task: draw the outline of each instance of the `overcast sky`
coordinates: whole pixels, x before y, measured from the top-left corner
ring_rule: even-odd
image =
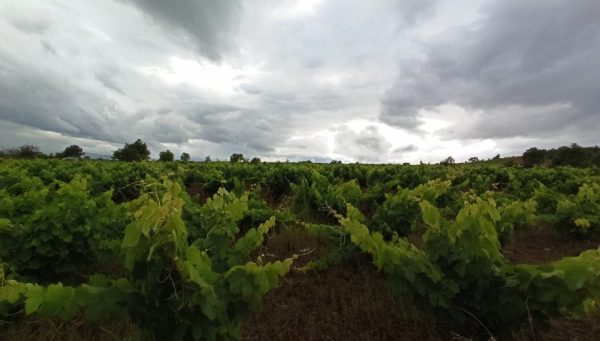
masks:
[[[259,0],[78,0],[1,0],[0,9],[0,150],[28,143],[39,145],[44,152],[57,152],[70,144],[78,144],[88,152],[108,154],[125,143],[140,138],[148,143],[155,158],[161,150],[190,153],[193,159],[224,159],[236,152],[269,160],[341,160],[347,162],[437,162],[450,155],[460,162],[472,156],[519,155],[530,146],[554,147],[575,142],[585,146],[600,144],[600,0]]]

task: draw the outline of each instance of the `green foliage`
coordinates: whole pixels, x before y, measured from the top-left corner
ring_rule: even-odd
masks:
[[[146,144],[142,140],[138,139],[134,143],[130,144],[126,143],[124,147],[113,152],[112,158],[121,161],[139,161],[148,160],[150,156],[150,152]]]
[[[523,165],[528,167],[532,167],[532,166],[541,164],[545,159],[547,154],[545,150],[543,150],[533,147],[528,149],[523,153],[522,158]]]
[[[441,161],[440,160],[440,165],[442,165],[446,166],[451,165],[455,163],[455,161],[453,157],[449,156],[449,157]]]
[[[6,262],[11,273],[45,282],[55,280],[62,276],[70,274],[77,270],[81,271],[92,264],[96,263],[103,253],[110,252],[103,248],[103,242],[115,236],[122,227],[125,214],[124,207],[114,204],[111,199],[112,193],[109,191],[95,197],[90,195],[87,179],[77,175],[70,183],[59,183],[57,190],[51,190],[39,184],[17,196],[11,196],[5,191],[0,191],[0,212],[10,220],[10,228],[0,230],[0,258]]]
[[[190,154],[185,152],[181,154],[180,159],[183,162],[189,162],[191,159]]]
[[[62,157],[72,157],[81,158],[85,154],[80,146],[76,145],[70,145],[65,148],[63,152],[59,153],[57,153],[57,156]]]
[[[443,318],[461,325],[468,324],[477,325],[472,318],[473,314],[496,334],[504,334],[518,327],[532,315],[536,322],[545,322],[550,317],[566,313],[581,313],[590,307],[590,300],[595,299],[600,291],[600,250],[590,250],[577,257],[566,258],[549,264],[537,266],[527,265],[508,265],[501,253],[497,225],[502,219],[494,201],[479,199],[472,203],[466,204],[457,215],[453,222],[446,220],[435,206],[423,199],[419,204],[422,212],[422,220],[429,227],[423,238],[424,245],[421,250],[405,239],[396,239],[387,243],[379,232],[372,232],[361,222],[363,218],[357,210],[349,206],[348,217],[339,219],[344,229],[351,234],[351,241],[373,257],[373,263],[388,276],[394,286],[405,294],[411,294],[421,298],[434,307]]]
[[[19,146],[15,149],[11,149],[7,151],[7,156],[16,157],[14,158],[30,159],[37,158],[46,156],[40,151],[38,146],[33,145],[29,144]]]
[[[497,225],[497,230],[500,240],[503,244],[507,243],[510,239],[515,228],[522,228],[536,221],[537,219],[536,212],[537,208],[537,204],[535,200],[531,199],[526,201],[512,201],[499,206],[498,209],[501,218]]]
[[[34,284],[3,280],[0,289],[0,303],[24,307],[26,315],[35,314],[68,320],[79,314],[91,320],[128,316],[142,328],[151,331],[157,339],[187,339],[206,340],[239,339],[239,323],[260,303],[260,298],[278,284],[278,279],[289,271],[292,259],[263,264],[250,261],[251,253],[262,244],[263,237],[275,223],[273,218],[241,235],[235,223],[241,219],[247,206],[245,197],[239,198],[223,189],[202,207],[204,236],[189,244],[186,226],[181,216],[184,201],[181,186],[166,179],[163,184],[148,185],[150,190],[130,204],[133,221],[126,227],[122,243],[125,257],[126,278],[112,280],[102,276],[93,276],[88,283],[75,287],[64,286],[60,283],[45,287]]]
[[[230,156],[230,162],[233,163],[241,162],[245,162],[246,160],[243,155],[244,154],[239,153],[235,153]]]
[[[299,184],[292,184],[292,195],[291,200],[299,216],[305,219],[325,219],[333,217],[332,213],[338,212],[345,213],[346,209],[346,203],[358,204],[362,198],[362,191],[356,181],[354,180],[334,185],[330,183],[326,177],[314,171],[309,180],[305,178],[301,180]]]
[[[552,149],[546,150],[533,147],[524,152],[522,159],[524,165],[529,166],[540,164],[545,161],[548,160],[552,166],[561,166],[584,167],[600,166],[600,147],[596,146],[592,147],[582,147],[575,143],[574,143],[569,146],[562,146],[556,149]]]
[[[395,194],[386,193],[384,202],[376,208],[371,221],[372,230],[381,232],[388,240],[394,233],[403,236],[407,236],[417,226],[420,221],[421,212],[419,208],[419,201],[422,199],[428,200],[435,203],[441,196],[447,193],[451,185],[451,181],[443,181],[435,180],[418,186],[412,190],[406,189],[399,187]]]
[[[576,195],[570,196],[559,200],[556,207],[557,229],[576,236],[585,236],[595,232],[600,232],[600,184],[594,183],[592,184],[583,184]]]
[[[167,149],[166,151],[161,151],[159,154],[159,161],[164,162],[170,162],[174,160],[174,155],[171,151]]]
[[[546,167],[504,167],[497,165],[457,165],[450,167],[435,165],[394,165],[261,163],[257,164],[218,162],[205,163],[107,162],[102,161],[67,163],[56,160],[3,160],[0,164],[0,257],[3,271],[12,279],[0,278],[0,320],[12,320],[22,311],[54,318],[129,319],[160,339],[223,339],[239,337],[238,324],[260,301],[260,297],[290,268],[289,260],[265,264],[259,250],[269,231],[306,220],[323,224],[306,226],[307,231],[331,238],[340,247],[320,261],[310,263],[302,270],[319,269],[362,256],[357,249],[369,254],[398,290],[416,296],[420,302],[436,309],[442,319],[462,325],[476,324],[473,315],[496,333],[525,323],[529,312],[537,322],[551,316],[580,313],[593,305],[598,296],[598,251],[592,250],[578,256],[539,266],[509,265],[499,251],[500,245],[509,241],[513,230],[541,221],[571,235],[585,236],[598,230],[600,171],[596,168]],[[415,227],[426,233],[414,245],[404,238]],[[338,212],[348,217],[342,219],[343,228],[334,226]],[[178,185],[184,183],[192,198]],[[165,178],[163,185],[151,179]],[[94,271],[105,274],[88,277]],[[12,280],[36,282],[29,284]]]

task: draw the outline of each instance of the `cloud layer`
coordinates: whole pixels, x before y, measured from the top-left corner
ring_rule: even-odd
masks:
[[[454,122],[446,137],[476,139],[545,136],[575,126],[585,129],[597,129],[600,122],[600,98],[596,95],[600,85],[600,25],[597,19],[600,14],[600,7],[595,0],[585,0],[576,2],[527,0],[518,2],[508,1],[488,1],[481,9],[482,18],[472,23],[451,28],[433,36],[423,42],[423,54],[419,59],[404,60],[400,63],[397,79],[382,98],[381,121],[407,129],[418,129],[420,122],[419,110],[435,108],[445,104],[457,104],[470,112],[467,121]]]
[[[436,0],[372,0],[199,1],[109,0],[101,2],[29,1],[6,0],[0,3],[0,138],[0,149],[36,142],[47,152],[54,152],[76,142],[90,152],[107,153],[126,142],[141,138],[150,144],[154,156],[166,148],[202,159],[207,155],[223,159],[235,151],[269,160],[343,160],[347,162],[436,162],[452,154],[458,160],[521,152],[532,145],[544,147],[570,143],[597,144],[600,127],[600,58],[600,7],[594,0],[566,1]]]

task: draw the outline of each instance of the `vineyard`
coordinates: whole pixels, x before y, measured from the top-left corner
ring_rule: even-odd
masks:
[[[58,160],[1,160],[0,169],[0,334],[16,340],[107,339],[180,340],[353,339],[592,340],[600,337],[600,168],[502,166],[491,164],[445,165],[386,165],[279,163],[62,161]]]

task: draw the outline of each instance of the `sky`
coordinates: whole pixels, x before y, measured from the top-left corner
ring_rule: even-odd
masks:
[[[600,2],[596,0],[174,0],[1,0],[0,11],[0,150],[33,143],[47,153],[61,151],[69,144],[78,144],[88,153],[111,155],[112,151],[139,138],[147,143],[155,159],[160,151],[187,152],[195,159],[227,159],[233,152],[267,160],[363,162],[367,163],[438,162],[449,156],[460,162],[474,156],[481,158],[522,154],[529,146],[548,148],[577,143],[584,146],[600,144]]]

